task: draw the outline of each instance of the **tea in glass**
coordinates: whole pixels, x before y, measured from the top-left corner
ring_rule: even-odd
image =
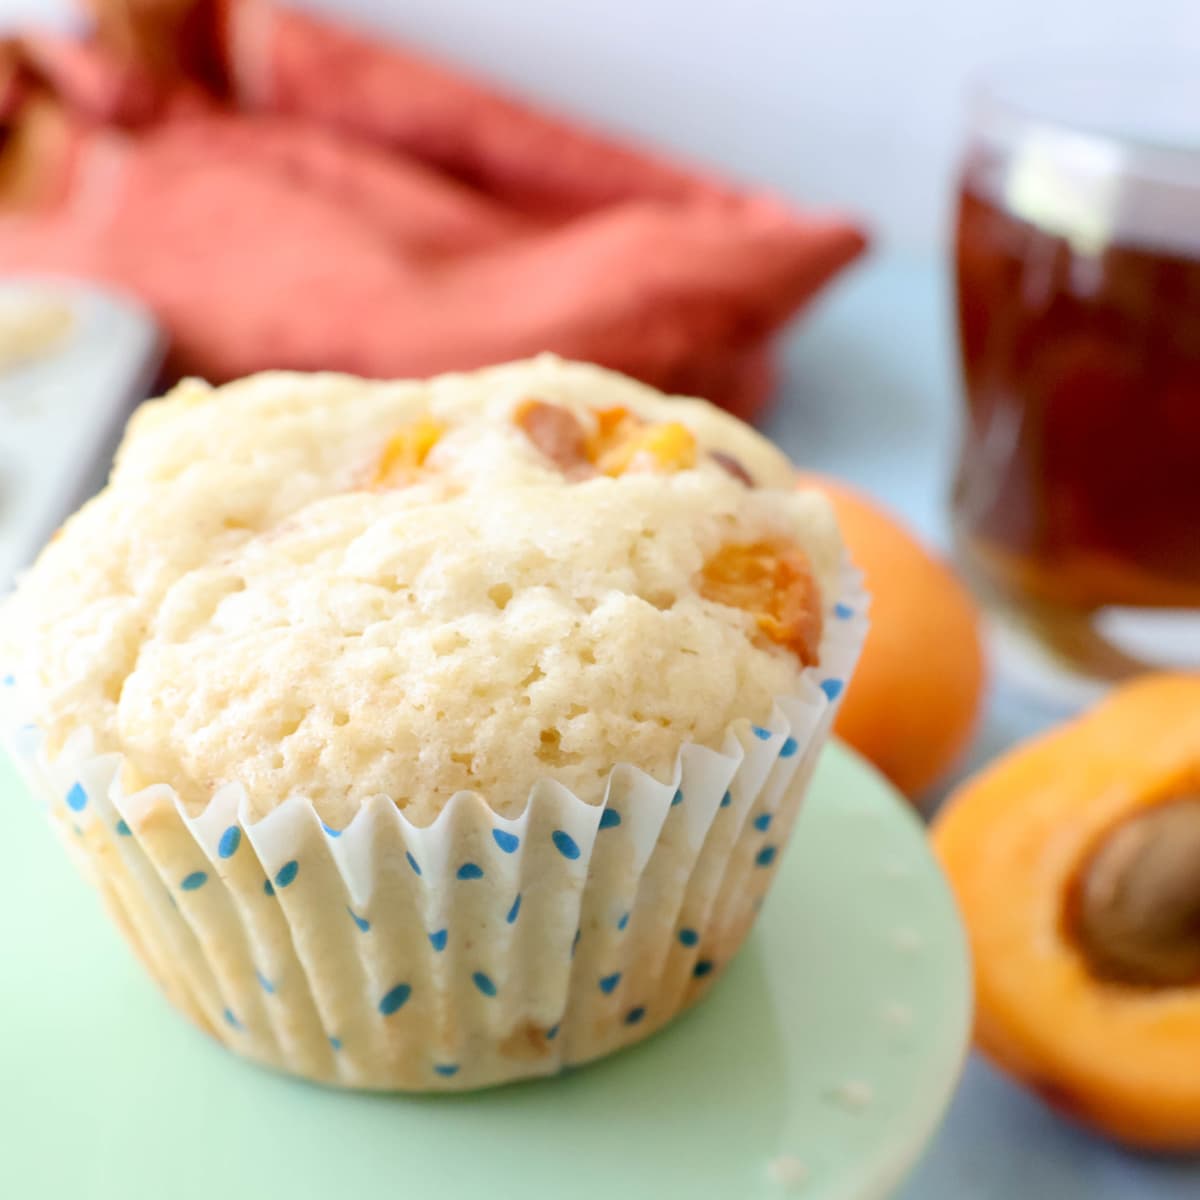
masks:
[[[957,556],[1007,636],[1000,642],[1023,678],[1068,697],[1081,679],[1107,683],[1153,666],[1200,666],[1200,82],[1187,75],[1153,78],[1110,73],[1019,77],[982,97],[962,173],[955,238],[957,308],[966,412],[953,504]]]

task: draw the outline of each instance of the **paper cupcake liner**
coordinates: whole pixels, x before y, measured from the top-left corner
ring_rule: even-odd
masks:
[[[122,785],[119,754],[95,754],[91,731],[77,730],[52,762],[37,727],[22,724],[8,733],[14,757],[86,876],[95,883],[119,927],[172,1003],[227,1047],[271,1067],[342,1086],[383,1089],[465,1089],[559,1071],[636,1042],[703,995],[735,954],[761,906],[866,633],[866,600],[856,573],[847,566],[821,645],[820,665],[804,672],[796,694],[778,699],[766,726],[734,722],[719,751],[690,743],[680,750],[671,783],[663,784],[626,763],[613,766],[602,806],[589,805],[550,779],[536,783],[522,816],[506,821],[472,793],[457,793],[430,827],[416,827],[384,797],[368,803],[344,830],[328,829],[307,800],[291,797],[255,823],[239,786],[224,786],[194,820],[165,782],[128,793]],[[4,689],[19,710],[19,680]]]

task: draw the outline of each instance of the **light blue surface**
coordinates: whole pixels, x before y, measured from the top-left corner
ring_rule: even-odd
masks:
[[[938,261],[879,256],[854,272],[819,303],[786,346],[778,404],[763,423],[765,429],[799,464],[846,478],[879,497],[936,546],[949,542],[945,502],[955,449],[958,386],[949,293],[944,267]],[[1159,1160],[1128,1154],[1065,1123],[1039,1101],[976,1058],[972,1060],[943,1130],[899,1200],[1195,1200],[1200,1194],[1200,1161]],[[1051,718],[999,683],[992,687],[985,716],[971,753],[958,774],[967,774],[1017,740],[1045,726]]]

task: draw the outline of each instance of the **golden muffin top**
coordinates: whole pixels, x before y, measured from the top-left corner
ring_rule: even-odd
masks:
[[[772,445],[739,421],[700,400],[669,398],[610,371],[547,357],[419,382],[375,382],[334,374],[265,373],[216,389],[192,380],[139,410],[131,422],[107,488],[67,522],[4,605],[0,648],[53,752],[80,726],[92,730],[98,750],[122,752],[130,783],[171,783],[194,812],[224,783],[241,783],[257,816],[297,793],[312,800],[324,821],[341,828],[372,795],[385,794],[420,824],[429,823],[457,790],[476,790],[499,814],[516,815],[537,779],[552,776],[588,802],[599,803],[611,765],[627,761],[665,780],[684,741],[718,746],[731,721],[766,719],[774,696],[792,693],[817,652],[823,613],[831,602],[842,549],[830,508],[819,493],[796,491],[792,466]]]

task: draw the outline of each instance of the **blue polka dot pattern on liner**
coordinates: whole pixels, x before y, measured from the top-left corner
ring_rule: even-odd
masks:
[[[680,805],[683,801],[683,793],[681,789],[677,789],[672,797],[671,808]]]
[[[520,840],[518,836],[507,831],[495,827],[492,831],[493,838],[496,844],[503,852],[511,854],[517,850]]]
[[[378,1008],[380,1013],[385,1016],[391,1016],[402,1008],[410,998],[411,992],[411,986],[405,983],[401,983],[390,989],[379,1002]]]
[[[599,825],[600,829],[614,828],[621,824],[621,816],[619,812],[610,808],[606,808],[602,813],[600,818]]]
[[[844,603],[838,603],[835,607],[834,611],[836,618],[844,620],[850,618],[853,614],[853,609],[848,605]]]
[[[711,960],[701,959],[694,965],[692,974],[696,978],[702,978],[708,975],[712,972],[714,965]]]
[[[11,687],[15,685],[15,677],[11,674],[6,674],[3,678],[3,685],[7,687]]]
[[[627,1013],[624,1018],[625,1025],[633,1025],[638,1023],[644,1018],[646,1011],[645,1006],[636,1006]]]
[[[598,982],[599,989],[606,994],[613,994],[621,979],[621,973],[618,972],[601,978]]]
[[[116,833],[120,836],[126,837],[131,836],[132,831],[127,823],[124,819],[119,819],[115,827]]]
[[[275,889],[269,878],[263,881],[263,891],[266,896],[271,897],[275,895]]]
[[[294,882],[298,874],[299,868],[299,863],[295,860],[290,860],[284,864],[276,874],[274,880],[274,884],[277,889],[285,888]]]
[[[321,828],[326,835],[332,838],[336,838],[340,837],[343,831],[335,829],[331,827],[323,822],[321,822]]]
[[[556,1024],[546,1030],[545,1035],[546,1040],[550,1041],[556,1038],[560,1030],[560,1026]]]
[[[830,701],[836,700],[843,690],[844,684],[843,680],[830,678],[823,681],[820,686],[822,690]]]
[[[417,876],[421,876],[422,872],[418,863],[411,852],[406,852],[406,858],[409,865]]]
[[[83,832],[82,827],[77,823],[73,823],[72,827],[74,832],[78,836],[82,836]]]
[[[630,918],[630,912],[626,912],[618,919],[617,926],[618,931],[624,931],[628,926]]]
[[[753,822],[754,828],[763,833],[769,829],[772,819],[772,814],[766,813],[762,813],[755,818]]]
[[[519,892],[506,916],[506,922],[511,925],[515,923],[519,915],[521,906],[522,898]]]
[[[264,992],[271,996],[275,991],[275,985],[259,971],[256,969],[255,973],[258,981]]]
[[[720,807],[725,808],[731,806],[733,801],[731,791],[726,790],[720,802]]]
[[[678,935],[678,939],[683,946],[688,947],[693,947],[697,945],[699,941],[699,935],[697,931],[691,928],[685,927],[679,930]]]
[[[435,1064],[433,1070],[437,1075],[448,1078],[457,1074],[460,1069],[459,1064]]]
[[[368,919],[359,916],[351,909],[347,906],[347,911],[357,927],[362,932],[368,932],[370,928],[370,923]]]
[[[799,746],[795,738],[789,736],[784,742],[780,749],[779,753],[781,758],[788,758],[793,756],[797,753]]]
[[[757,726],[752,726],[753,732],[756,737],[761,740],[768,740],[773,736],[770,730]]]
[[[472,976],[472,980],[476,988],[485,996],[490,997],[494,997],[497,992],[497,987],[493,980],[484,972],[477,971]]]
[[[428,935],[431,946],[435,952],[440,952],[444,950],[446,946],[448,938],[448,929],[442,929],[433,932]]]
[[[559,853],[569,860],[576,860],[582,855],[579,846],[569,834],[562,830],[555,830],[552,835],[552,841]]]
[[[194,871],[185,876],[180,885],[181,889],[185,891],[195,891],[204,885],[207,881],[208,875],[203,871]]]
[[[758,852],[755,858],[755,862],[758,867],[768,867],[774,862],[777,852],[777,848],[773,846],[767,846]]]
[[[223,1017],[228,1025],[237,1030],[241,1030],[243,1026],[236,1016],[230,1009],[226,1008],[223,1013]]]
[[[66,795],[65,802],[72,811],[77,813],[82,811],[85,807],[87,803],[87,795],[81,784],[77,782],[72,785]]]
[[[338,1037],[330,1036],[328,1040],[331,1047],[335,1052],[341,1051],[343,1043]]]
[[[239,848],[241,839],[241,831],[238,826],[234,825],[225,829],[218,843],[217,851],[220,858],[227,859],[233,856]]]
[[[483,869],[473,862],[468,862],[461,865],[457,870],[456,875],[459,880],[473,880],[482,878],[484,874]]]

